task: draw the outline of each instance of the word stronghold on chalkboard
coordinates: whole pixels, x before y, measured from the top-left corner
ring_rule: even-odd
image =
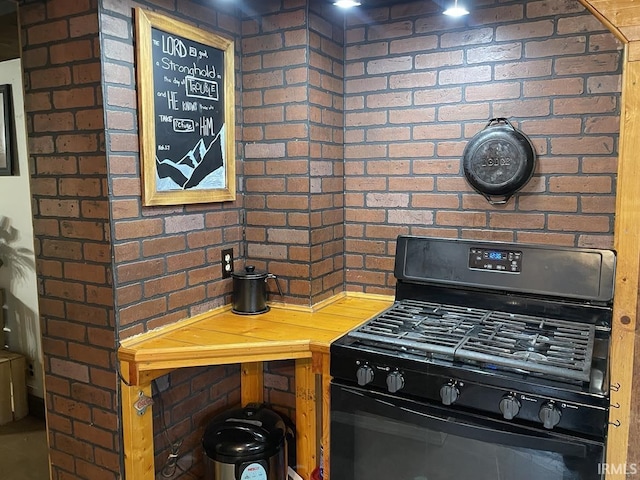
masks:
[[[146,205],[210,202],[235,199],[234,98],[233,75],[233,43],[221,37],[137,8],[136,13],[138,40],[138,84],[140,101],[144,197]]]

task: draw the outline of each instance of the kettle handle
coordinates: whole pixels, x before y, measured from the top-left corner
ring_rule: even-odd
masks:
[[[267,275],[267,279],[270,278],[271,278],[275,279],[277,288],[280,296],[282,297],[284,296],[282,290],[277,276],[273,274],[269,273]]]

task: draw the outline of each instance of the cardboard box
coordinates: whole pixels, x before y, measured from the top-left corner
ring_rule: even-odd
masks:
[[[26,380],[26,358],[22,355],[5,350],[0,350],[0,425],[23,418],[28,414],[28,410]]]

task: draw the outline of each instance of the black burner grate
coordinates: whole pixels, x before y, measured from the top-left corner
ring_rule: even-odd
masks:
[[[396,303],[386,311],[349,334],[350,337],[379,347],[460,361],[480,364],[495,368],[515,369],[531,373],[546,374],[570,380],[589,381],[595,332],[594,325],[547,318],[413,300],[403,300]]]

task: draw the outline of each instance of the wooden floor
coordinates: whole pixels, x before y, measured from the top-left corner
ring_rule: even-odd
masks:
[[[0,477],[4,480],[45,480],[49,478],[48,450],[45,425],[45,421],[32,417],[27,417],[21,420],[0,426],[0,460],[1,470]]]

